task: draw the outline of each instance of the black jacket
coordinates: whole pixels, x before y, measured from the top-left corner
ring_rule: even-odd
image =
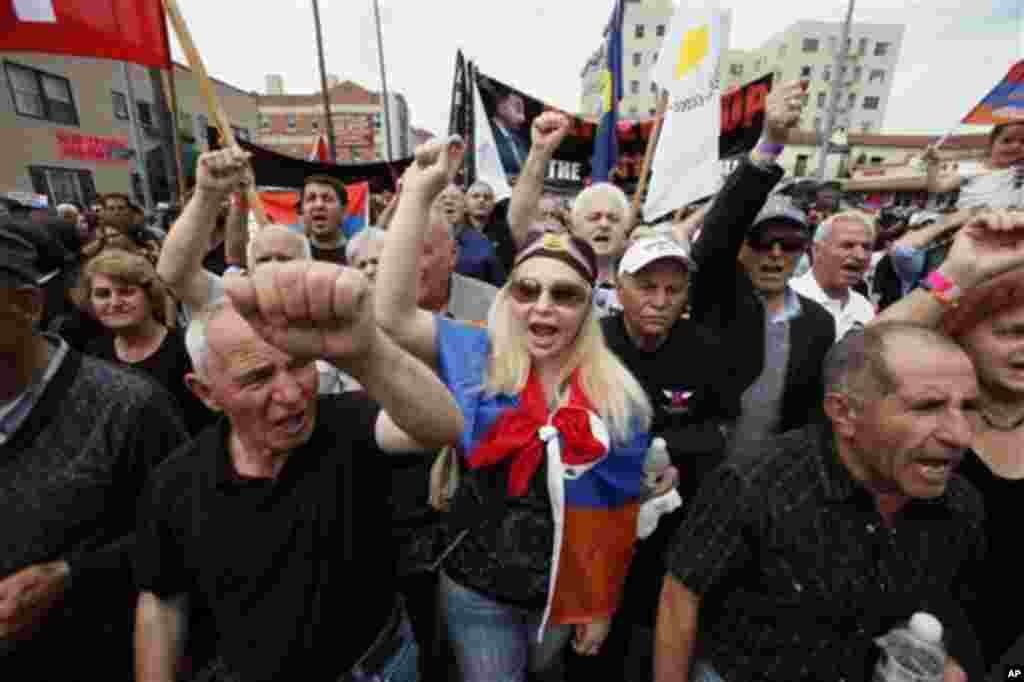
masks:
[[[691,282],[691,319],[707,327],[721,338],[721,356],[728,359],[731,381],[740,394],[756,381],[763,369],[765,353],[765,310],[751,280],[737,259],[749,228],[764,205],[771,190],[784,174],[777,165],[765,170],[745,159],[728,179],[705,218],[700,237],[694,247],[693,254],[697,269]],[[835,321],[821,305],[800,295],[802,313],[790,323],[790,351],[783,397],[780,432],[802,427],[821,414],[823,395],[822,365],[825,355],[835,340]]]

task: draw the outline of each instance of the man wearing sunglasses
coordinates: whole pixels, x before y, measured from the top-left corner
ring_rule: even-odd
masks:
[[[741,398],[741,412],[730,442],[730,450],[757,452],[758,444],[768,436],[804,426],[820,411],[822,402],[822,361],[835,339],[835,323],[825,308],[793,291],[788,283],[811,238],[807,217],[785,197],[768,195],[785,173],[775,162],[789,136],[789,129],[798,124],[803,100],[801,83],[789,83],[775,88],[767,97],[764,138],[727,181],[709,209],[692,253],[698,269],[692,280],[691,317],[721,337],[721,356],[729,358],[731,379]]]

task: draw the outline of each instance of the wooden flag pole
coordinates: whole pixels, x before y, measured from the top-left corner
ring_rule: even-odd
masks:
[[[647,185],[649,173],[657,143],[668,104],[668,94],[667,90],[662,90],[657,106],[655,123],[650,137],[648,141],[637,189],[633,197],[633,215],[640,217],[641,201]],[[637,223],[642,222],[637,219]]]
[[[191,68],[197,79],[200,91],[206,102],[211,119],[216,125],[224,144],[234,147],[237,143],[233,130],[217,98],[202,60],[178,6],[177,0],[163,0],[164,7],[175,31],[180,45],[185,53]],[[254,187],[250,186],[247,193],[250,206],[260,227],[267,225],[269,221],[259,196]]]

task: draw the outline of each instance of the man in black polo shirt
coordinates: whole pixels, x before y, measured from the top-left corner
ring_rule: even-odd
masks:
[[[615,679],[628,679],[635,682],[650,678],[653,631],[661,578],[665,572],[664,553],[685,515],[685,503],[693,498],[704,475],[720,463],[725,447],[725,428],[738,415],[738,394],[724,382],[727,375],[715,335],[681,316],[686,304],[689,279],[693,264],[685,250],[674,240],[661,236],[638,240],[627,249],[619,265],[617,291],[624,312],[601,319],[605,341],[645,389],[654,411],[651,434],[666,440],[672,464],[680,476],[676,487],[684,502],[684,507],[661,517],[654,533],[639,543],[626,583],[622,605],[615,618],[612,632],[597,658],[572,661],[575,666],[602,666],[606,674],[615,665]]]
[[[687,680],[738,682],[751,679],[784,682],[869,679],[878,651],[872,640],[921,611],[932,613],[944,624],[950,660],[945,679],[962,679],[961,664],[973,680],[983,679],[979,647],[959,603],[961,581],[975,569],[984,552],[982,500],[976,490],[953,472],[973,438],[970,417],[978,401],[978,385],[970,359],[954,342],[935,330],[890,322],[847,335],[827,356],[825,410],[829,422],[793,431],[766,442],[756,456],[733,456],[707,477],[671,549],[659,607],[656,641],[656,679],[660,682]]]
[[[464,425],[452,397],[428,367],[400,349],[375,326],[367,281],[360,273],[329,263],[265,263],[248,278],[230,274],[225,282],[231,302],[211,307],[192,322],[187,339],[196,373],[188,376],[189,385],[210,407],[224,412],[225,419],[159,469],[142,500],[136,570],[141,593],[136,628],[138,679],[173,681],[190,599],[209,608],[217,632],[220,675],[239,680],[416,679],[416,653],[407,619],[397,603],[387,497],[391,479],[382,452],[410,452],[455,442]],[[350,372],[381,405],[358,393],[316,397],[318,356]]]

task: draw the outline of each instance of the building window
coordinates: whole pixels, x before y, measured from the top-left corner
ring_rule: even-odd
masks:
[[[781,59],[785,58],[788,48],[788,44],[784,43],[779,46],[778,57],[781,61]]]
[[[658,25],[656,28],[656,36],[659,37],[664,37],[666,29],[666,25]]]
[[[287,130],[294,132],[297,127],[297,119],[295,113],[287,113]]]
[[[815,38],[804,38],[802,42],[802,51],[806,53],[813,53],[819,51],[819,40]]]
[[[5,61],[5,67],[8,78],[8,82],[17,113],[21,115],[77,126],[79,121],[69,81],[65,78]]]
[[[869,38],[860,38],[859,42],[858,51],[859,55],[866,55],[868,46]]]
[[[852,82],[855,83],[859,83],[862,77],[863,70],[861,66],[854,66]]]
[[[351,161],[361,161],[361,156],[360,149],[353,146],[351,154]]]
[[[95,199],[96,193],[91,171],[35,166],[30,166],[28,170],[36,193],[47,195],[52,206],[63,203],[76,203],[80,205],[87,205]]]
[[[812,66],[808,65],[801,66],[800,77],[803,78],[812,78]]]
[[[854,109],[856,102],[856,97],[857,97],[855,93],[850,93],[848,99],[848,109]]]
[[[642,24],[637,24],[635,27],[635,38],[640,39],[644,38],[645,34],[645,26]]]
[[[871,157],[870,158],[870,164],[873,165],[880,165],[884,162],[884,158],[882,157],[877,156],[873,156]]]
[[[136,115],[139,117],[139,125],[145,128],[149,128],[153,127],[153,106],[148,102],[135,102]]]
[[[871,69],[868,80],[869,83],[875,83],[873,82],[884,83],[885,81],[885,76],[886,72],[882,69]]]
[[[874,56],[885,56],[888,54],[891,44],[892,43],[886,42],[877,42],[875,46],[874,52]]]
[[[642,65],[643,57],[642,52],[633,52],[633,67],[639,67]]]
[[[872,123],[869,121],[864,121],[861,125],[861,133],[867,133],[871,132],[872,127]]]
[[[115,118],[119,120],[129,120],[129,115],[127,103],[127,99],[124,93],[112,91],[112,96],[113,110]]]
[[[656,82],[652,81],[651,84],[651,92],[654,94],[658,94],[658,86]]]
[[[801,177],[806,174],[807,166],[809,159],[809,155],[805,154],[801,154],[796,157],[796,161],[793,173],[794,176]]]
[[[638,112],[638,108],[635,106],[630,106],[629,109],[629,113],[630,115],[635,117]]]
[[[735,76],[739,77],[743,75],[743,65],[738,63],[734,63],[730,65],[730,73]]]
[[[654,52],[652,55],[652,64],[656,64],[658,60],[658,52]]]
[[[835,36],[830,36],[828,40],[829,40],[829,49],[830,53],[835,54],[837,50],[838,38]]]
[[[636,95],[634,94],[639,94],[640,88],[640,83],[636,80],[632,80],[630,83],[630,93]]]
[[[820,117],[815,117],[813,123],[813,130],[816,131],[820,131],[822,126],[822,121]]]
[[[260,113],[259,116],[259,125],[261,130],[269,130],[271,127],[271,119],[269,115]]]
[[[878,110],[880,97],[865,97],[863,100],[863,110]]]
[[[831,65],[825,65],[823,71],[822,75],[822,79],[826,82],[830,81],[831,77]]]
[[[818,108],[825,108],[827,101],[827,96],[825,91],[819,91],[817,98],[817,104]]]

